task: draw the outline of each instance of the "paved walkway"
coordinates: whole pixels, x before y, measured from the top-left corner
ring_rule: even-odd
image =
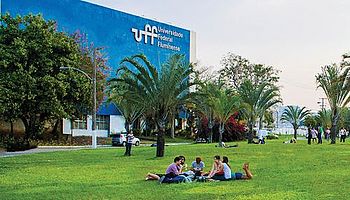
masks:
[[[53,146],[49,147],[43,146],[41,146],[37,148],[24,151],[8,152],[0,152],[0,158],[3,157],[11,157],[15,156],[31,154],[36,153],[52,152],[59,151],[66,151],[83,149],[89,147],[81,146]]]
[[[0,158],[3,157],[11,157],[15,156],[31,154],[38,153],[50,152],[63,151],[71,151],[73,150],[88,149],[92,147],[88,145],[86,146],[40,146],[37,148],[24,151],[11,152],[7,152],[3,151],[2,153],[0,150]],[[98,145],[98,148],[126,148],[124,147],[114,147],[110,145]],[[190,143],[166,143],[166,145],[170,146],[179,145],[183,145],[192,144]],[[141,144],[141,146],[151,146],[151,144]]]

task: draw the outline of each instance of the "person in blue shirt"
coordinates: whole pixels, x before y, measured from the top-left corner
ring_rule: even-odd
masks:
[[[196,157],[196,160],[192,162],[191,166],[191,170],[195,173],[195,176],[201,176],[203,172],[203,170],[205,166],[204,162],[202,161],[200,157]]]

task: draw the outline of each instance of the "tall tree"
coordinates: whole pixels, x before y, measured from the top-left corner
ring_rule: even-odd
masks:
[[[243,103],[243,107],[242,111],[248,123],[249,132],[248,133],[248,143],[252,143],[253,139],[253,129],[256,122],[257,118],[262,117],[266,110],[279,103],[281,103],[279,92],[279,89],[270,85],[267,83],[263,83],[257,87],[254,86],[251,81],[247,80],[247,81],[243,82],[238,89],[238,92],[241,98]]]
[[[229,53],[221,59],[221,64],[224,68],[218,72],[220,72],[220,79],[225,82],[226,85],[232,88],[237,89],[239,88],[241,84],[248,80],[255,86],[262,84],[268,83],[270,85],[275,85],[279,79],[278,75],[279,71],[275,69],[271,66],[267,66],[262,64],[256,64],[252,63],[247,59],[233,53]]]
[[[158,128],[157,141],[157,148],[156,157],[164,157],[164,148],[165,144],[164,135],[166,123],[169,119],[169,114],[180,105],[184,105],[191,95],[190,88],[194,83],[189,81],[189,77],[193,73],[193,69],[192,65],[187,63],[183,55],[173,54],[161,67],[159,71],[148,61],[144,55],[137,55],[123,59],[121,63],[120,72],[126,72],[131,75],[128,77],[118,77],[110,81],[115,82],[121,82],[128,85],[134,99],[132,100],[145,105],[146,112],[151,112]]]
[[[23,121],[25,128],[25,138],[35,138],[43,129],[44,121],[61,118],[68,117],[78,108],[71,102],[81,102],[80,106],[88,107],[90,101],[91,93],[85,91],[91,91],[91,83],[83,76],[73,72],[69,72],[69,78],[67,75],[60,73],[60,67],[73,67],[78,68],[81,64],[82,55],[78,45],[73,38],[62,32],[57,31],[55,21],[46,21],[39,15],[18,16],[13,18],[8,14],[1,16],[0,29],[0,49],[1,53],[0,72],[0,104],[1,110],[0,116],[5,119],[10,117],[10,119],[19,118]]]
[[[281,120],[286,121],[292,124],[294,131],[294,138],[297,139],[297,130],[301,124],[304,119],[310,114],[310,110],[306,109],[306,107],[303,107],[301,108],[297,106],[287,106],[282,115]]]
[[[208,120],[209,136],[209,141],[212,142],[213,134],[214,119],[213,112],[213,104],[212,106],[213,101],[213,97],[211,97],[217,93],[218,92],[212,92],[220,89],[220,86],[216,83],[210,80],[201,80],[201,84],[199,84],[196,93],[192,99],[193,102],[195,106],[195,110],[200,113]]]
[[[339,121],[340,113],[341,109],[345,107],[349,103],[350,99],[350,95],[349,94],[350,90],[349,71],[350,70],[349,66],[332,64],[322,67],[322,72],[316,75],[317,87],[322,89],[326,95],[332,112],[331,136],[331,144],[336,144],[336,138],[337,126]]]

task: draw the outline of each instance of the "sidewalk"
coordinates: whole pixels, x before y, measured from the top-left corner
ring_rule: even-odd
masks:
[[[11,157],[15,156],[31,154],[38,153],[50,152],[61,151],[65,151],[78,150],[86,148],[88,148],[88,145],[87,147],[85,146],[40,146],[37,148],[24,151],[8,152],[0,152],[0,158],[3,157]]]
[[[53,152],[58,151],[68,151],[84,149],[89,149],[92,147],[89,145],[85,145],[87,146],[40,146],[34,149],[29,149],[31,150],[12,152],[0,151],[0,158],[7,157],[11,157],[15,156],[32,154],[37,153]],[[118,147],[117,147],[109,145],[99,145],[96,147],[101,148],[126,148],[122,146]],[[193,144],[191,143],[167,143],[164,145],[169,146],[184,145]],[[151,144],[140,144],[140,146],[146,146],[151,147]]]

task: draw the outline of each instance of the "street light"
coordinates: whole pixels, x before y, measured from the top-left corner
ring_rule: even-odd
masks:
[[[95,130],[96,130],[96,93],[96,67],[95,58],[94,61],[94,69],[93,78],[92,78],[85,72],[77,68],[71,67],[60,67],[60,70],[65,70],[69,69],[74,70],[83,74],[84,75],[92,82],[93,86],[93,105],[92,122],[92,148],[95,149],[97,148],[96,134]],[[95,56],[95,51],[94,54]]]
[[[92,78],[85,72],[77,68],[71,67],[60,67],[61,70],[67,69],[71,69],[79,72],[83,74],[91,81],[92,81],[93,87],[93,102],[92,121],[92,148],[95,149],[97,148],[96,131],[96,122],[97,104],[97,98],[96,85],[97,67],[98,65],[96,59],[96,52],[103,49],[104,48],[98,47],[93,49],[93,55],[92,59],[93,65],[94,71],[93,69],[93,74]]]

